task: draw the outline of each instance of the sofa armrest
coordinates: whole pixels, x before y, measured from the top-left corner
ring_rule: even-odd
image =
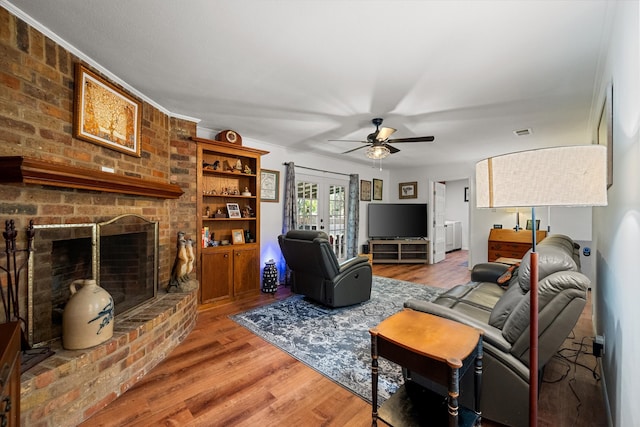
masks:
[[[369,259],[367,257],[361,256],[357,256],[352,258],[351,258],[344,261],[339,265],[339,273],[342,273],[364,262],[368,263]]]
[[[340,307],[359,303],[370,299],[372,284],[372,269],[366,257],[363,257],[365,261],[361,262],[354,261],[348,263],[349,267],[340,270],[338,274],[330,280],[325,280],[324,284],[327,304],[333,307]]]
[[[477,282],[486,282],[497,283],[498,280],[511,266],[501,263],[492,262],[483,263],[477,264],[473,267],[471,274],[471,280]]]
[[[483,341],[486,341],[501,351],[509,353],[512,347],[510,343],[503,338],[502,331],[489,325],[481,320],[476,319],[471,316],[456,311],[456,310],[427,301],[411,298],[404,303],[404,307],[445,318],[458,322],[477,329],[483,331]]]

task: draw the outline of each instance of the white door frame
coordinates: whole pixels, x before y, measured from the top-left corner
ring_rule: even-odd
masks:
[[[428,198],[429,208],[429,213],[430,217],[428,223],[429,229],[430,249],[429,262],[433,263],[435,244],[434,215],[434,183],[438,182],[457,181],[467,181],[470,187],[471,185],[471,178],[467,177],[463,177],[459,178],[452,178],[433,180],[428,181],[429,194]],[[472,194],[474,193],[470,191],[470,199],[467,206],[468,212],[468,223],[465,231],[467,236],[469,268],[471,268],[472,252],[471,236],[472,208],[474,201]]]
[[[430,209],[429,215],[431,219],[429,222],[430,226],[430,240],[429,263],[434,264],[440,262],[445,259],[445,207],[446,185],[439,182],[429,181],[429,203]]]

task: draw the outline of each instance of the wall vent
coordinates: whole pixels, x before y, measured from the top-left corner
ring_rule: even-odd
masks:
[[[527,129],[514,130],[513,133],[517,136],[524,136],[529,135],[532,133],[532,129],[530,128],[525,128]]]

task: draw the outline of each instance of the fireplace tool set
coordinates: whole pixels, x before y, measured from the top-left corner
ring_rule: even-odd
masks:
[[[19,322],[26,327],[26,320],[20,315],[20,274],[24,268],[28,263],[30,255],[33,250],[33,241],[35,234],[32,219],[26,229],[27,245],[27,249],[16,249],[16,240],[18,233],[15,228],[14,220],[5,220],[5,230],[2,234],[5,241],[6,267],[0,266],[0,270],[5,273],[5,280],[0,279],[0,297],[5,316],[5,322]],[[24,328],[21,328],[22,365],[21,370],[23,372],[53,354],[49,348],[42,348],[32,349],[24,334]]]

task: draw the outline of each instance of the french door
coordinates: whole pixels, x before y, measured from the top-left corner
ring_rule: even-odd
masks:
[[[296,175],[297,201],[297,228],[305,230],[318,230],[326,232],[332,247],[338,258],[346,258],[346,237],[347,213],[348,181],[305,175]]]

